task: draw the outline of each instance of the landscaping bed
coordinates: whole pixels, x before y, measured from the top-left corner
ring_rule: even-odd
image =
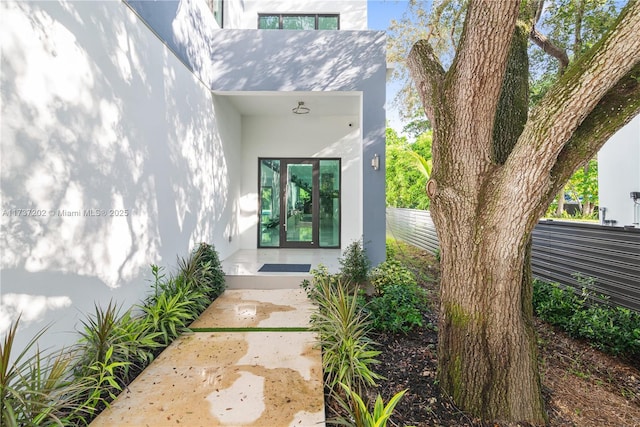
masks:
[[[640,426],[640,360],[626,360],[606,354],[594,349],[585,342],[575,339],[536,318],[539,347],[539,355],[544,397],[550,426]],[[424,312],[423,326],[414,328],[410,333],[373,333],[370,337],[379,344],[375,347],[381,352],[377,359],[381,362],[372,368],[386,378],[377,382],[378,386],[368,390],[368,397],[372,399],[379,393],[386,400],[401,390],[408,390],[396,407],[388,425],[439,426],[482,426],[487,425],[459,410],[447,396],[443,395],[437,384],[437,333],[432,325],[437,324],[438,267],[435,258],[427,252],[405,245],[399,245],[395,257],[415,273],[420,286],[427,290],[431,307],[428,312]]]

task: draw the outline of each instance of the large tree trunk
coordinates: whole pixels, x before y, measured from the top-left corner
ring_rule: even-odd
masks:
[[[640,24],[640,5],[632,2],[623,13],[616,28],[578,64],[568,70],[528,117],[519,138],[504,132],[510,125],[498,129],[505,101],[500,88],[508,84],[507,60],[520,8],[517,1],[471,0],[457,54],[449,70],[445,72],[427,42],[417,42],[409,55],[408,65],[434,129],[432,178],[428,184],[432,215],[440,238],[442,259],[441,308],[439,323],[439,377],[443,390],[449,393],[461,408],[487,420],[524,421],[539,424],[546,422],[538,374],[535,336],[532,326],[531,286],[529,256],[530,235],[540,216],[577,167],[594,154],[614,132],[630,120],[640,109],[640,43],[636,31]]]
[[[442,387],[449,392],[460,406],[485,419],[522,420],[539,423],[545,422],[544,405],[542,401],[537,361],[537,350],[532,318],[529,232],[531,227],[530,217],[513,218],[507,215],[510,210],[488,202],[483,195],[491,196],[492,180],[483,180],[480,196],[454,208],[441,209],[442,203],[433,208],[436,223],[441,225],[442,271],[439,350],[439,377]],[[517,25],[512,39],[494,121],[491,159],[494,165],[503,165],[513,149],[526,123],[528,108],[528,58],[527,53],[529,29],[524,25]],[[520,281],[522,285],[512,290],[513,284]],[[470,175],[477,166],[468,165]]]
[[[434,219],[438,225],[442,252],[441,315],[439,325],[439,378],[443,389],[450,393],[460,407],[484,419],[495,420],[527,421],[540,424],[546,421],[539,380],[535,334],[532,324],[531,285],[526,262],[528,237],[521,232],[527,224],[505,220],[499,215],[477,215],[478,207],[470,204],[453,212],[434,209]],[[512,285],[522,282],[521,287]]]

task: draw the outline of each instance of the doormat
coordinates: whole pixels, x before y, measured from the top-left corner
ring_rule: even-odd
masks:
[[[309,264],[265,264],[257,271],[262,272],[309,272],[311,265]]]

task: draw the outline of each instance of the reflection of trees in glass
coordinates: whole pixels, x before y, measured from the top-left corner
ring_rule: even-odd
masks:
[[[271,212],[272,194],[272,187],[268,186],[270,187],[264,187],[262,188],[261,201],[261,205],[263,212],[267,206],[271,209],[269,209]]]

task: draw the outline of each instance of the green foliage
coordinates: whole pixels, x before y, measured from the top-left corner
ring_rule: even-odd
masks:
[[[368,278],[368,274],[370,263],[363,246],[362,241],[358,240],[351,243],[345,250],[343,256],[338,260],[341,267],[341,279],[345,282],[357,287],[366,284]]]
[[[117,373],[118,378],[125,382],[130,380],[129,368],[133,366],[142,369],[153,360],[154,351],[161,346],[156,341],[160,334],[151,330],[152,326],[145,317],[133,317],[131,308],[120,316],[117,304],[110,302],[105,310],[95,304],[95,314],[81,321],[84,329],[79,332],[80,338],[75,350],[79,354],[76,369],[80,375],[88,374],[88,370],[97,363],[106,363],[109,351],[111,360],[115,363],[123,363]]]
[[[373,297],[367,304],[365,308],[370,315],[373,328],[377,330],[394,333],[399,332],[406,333],[410,332],[413,328],[423,326],[423,312],[427,305],[427,300],[425,291],[416,285],[393,284],[386,287],[383,295]]]
[[[154,340],[164,346],[170,343],[194,320],[210,305],[211,301],[221,294],[225,290],[224,275],[217,253],[212,246],[202,242],[190,255],[187,259],[178,258],[178,264],[179,270],[177,276],[166,278],[162,272],[162,268],[151,266],[154,279],[154,293],[147,298],[144,304],[140,307],[145,314],[145,319],[158,334]]]
[[[123,385],[131,380],[131,367],[142,370],[153,358],[155,353],[174,339],[187,324],[193,320],[218,296],[224,291],[224,275],[217,254],[211,245],[202,244],[185,260],[179,260],[179,273],[174,277],[166,278],[161,267],[152,265],[153,282],[151,294],[142,305],[142,313],[136,316],[132,308],[120,315],[120,308],[112,301],[105,309],[95,304],[95,312],[83,320],[78,343],[70,350],[51,355],[42,353],[37,347],[37,341],[47,330],[41,330],[13,360],[11,354],[19,321],[13,323],[0,346],[0,405],[2,426],[87,425],[122,389]]]
[[[598,182],[598,166],[597,159],[591,159],[585,166],[581,167],[574,173],[565,186],[564,191],[571,201],[578,204],[579,211],[571,215],[565,210],[560,217],[565,219],[584,220],[593,220],[598,219],[598,212],[593,210],[595,206],[599,203]],[[557,212],[558,201],[556,197],[547,210],[546,217],[558,217]]]
[[[533,303],[536,314],[543,320],[561,328],[573,337],[587,340],[591,346],[611,354],[620,355],[631,358],[640,357],[640,313],[623,308],[610,306],[602,302],[592,301],[593,297],[584,290],[580,296],[570,289],[564,289],[557,284],[540,281],[534,281],[534,288]]]
[[[323,366],[326,384],[330,390],[335,390],[337,384],[342,383],[353,389],[361,390],[365,385],[375,385],[375,381],[381,377],[371,370],[371,365],[377,363],[376,356],[380,353],[372,348],[374,343],[368,339],[366,335],[369,330],[370,325],[365,315],[360,309],[356,295],[349,292],[349,285],[339,278],[325,274],[322,270],[306,288],[311,299],[318,304],[318,311],[311,316],[311,328],[318,333],[320,342],[323,352]]]
[[[197,316],[193,309],[191,297],[194,296],[200,298],[202,294],[186,289],[181,286],[177,285],[174,279],[168,281],[167,285],[161,293],[149,303],[141,307],[145,314],[146,319],[159,334],[157,341],[164,346],[170,344],[186,327]]]
[[[354,391],[344,384],[340,384],[347,396],[347,401],[341,400],[340,405],[348,412],[353,420],[353,423],[342,420],[338,421],[338,424],[349,425],[354,425],[357,427],[386,427],[387,423],[392,415],[396,406],[407,391],[406,389],[395,394],[386,405],[378,393],[371,413],[368,406],[356,391]]]
[[[213,246],[206,243],[200,243],[187,260],[179,259],[178,265],[180,270],[180,274],[191,289],[198,290],[212,300],[216,298],[223,293],[225,288],[224,275],[219,257]]]
[[[619,6],[614,0],[553,0],[546,3],[546,10],[537,26],[545,29],[546,35],[553,44],[565,50],[571,61],[575,61],[580,55],[592,47],[597,41],[613,24],[617,15]],[[556,81],[558,74],[558,62],[537,47],[530,52],[534,82],[546,80]]]
[[[423,326],[423,314],[427,306],[427,295],[425,290],[419,287],[415,275],[399,261],[395,259],[388,259],[370,271],[369,282],[375,288],[375,294],[367,301],[362,297],[360,301],[363,308],[369,315],[373,328],[380,331],[391,332],[400,332],[407,333],[415,327]]]
[[[396,254],[397,250],[397,246],[394,240],[387,238],[385,243],[386,255],[386,260],[390,260],[394,258]]]
[[[113,360],[113,347],[110,347],[105,353],[103,361],[96,361],[89,366],[86,373],[83,376],[76,378],[77,383],[81,385],[83,390],[82,397],[77,410],[73,411],[64,418],[64,425],[86,425],[104,408],[109,406],[109,402],[113,401],[122,389],[123,382],[118,377],[117,373],[126,369],[130,362]]]
[[[413,144],[409,144],[406,138],[398,136],[393,129],[388,128],[386,135],[387,140],[386,155],[386,202],[388,206],[421,209],[428,209],[430,202],[425,191],[425,186],[431,171],[431,143],[432,139],[431,132],[426,132],[420,135]]]
[[[417,282],[413,273],[398,261],[394,259],[389,259],[372,269],[372,270],[369,276],[369,281],[378,295],[383,295],[388,287],[392,285],[399,285],[416,286]]]
[[[37,346],[37,339],[45,333],[46,329],[41,330],[30,341],[11,363],[13,346],[19,322],[19,318],[9,328],[0,347],[0,425],[9,427],[18,426],[63,425],[58,417],[63,409],[72,406],[72,395],[67,387],[68,368],[70,361],[69,354],[63,351],[55,355],[48,355],[41,352]]]

